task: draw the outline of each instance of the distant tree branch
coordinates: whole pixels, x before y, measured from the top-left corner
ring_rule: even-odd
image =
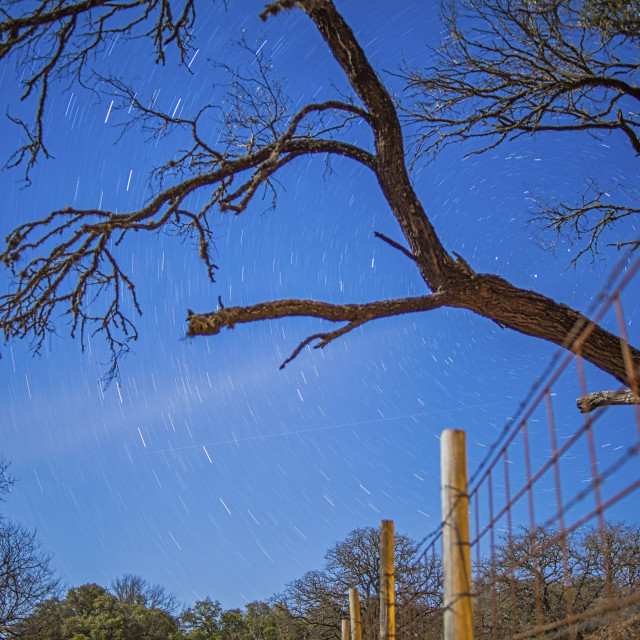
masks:
[[[4,458],[0,456],[0,501],[4,501],[4,494],[11,493],[11,488],[15,482],[15,478],[11,474],[9,470],[11,463]]]
[[[447,0],[443,5],[444,38],[441,45],[432,51],[426,68],[404,67],[399,74],[406,82],[410,102],[401,109],[411,133],[414,156],[432,158],[443,148],[462,141],[478,142],[467,154],[483,153],[515,138],[546,132],[583,131],[595,136],[620,132],[628,142],[635,156],[640,154],[640,61],[629,54],[639,40],[632,29],[634,9],[622,10],[609,3],[562,0],[558,2],[512,2],[508,0]],[[612,228],[623,218],[638,212],[637,205],[612,202],[604,204],[593,201],[575,206],[560,203],[556,208],[543,207],[536,217],[553,228],[571,233],[571,238],[589,242],[577,257],[598,251],[598,238],[603,230]],[[591,214],[600,213],[593,224]]]
[[[111,592],[117,599],[119,603],[126,604],[140,604],[148,608],[161,609],[170,613],[175,614],[179,604],[175,595],[167,591],[160,585],[149,583],[146,579],[139,575],[129,574],[126,574],[113,580],[111,584]]]
[[[532,200],[537,208],[530,221],[542,236],[547,232],[552,233],[551,247],[555,245],[563,236],[579,243],[579,249],[571,261],[575,265],[583,255],[590,253],[593,260],[598,253],[603,234],[617,223],[631,216],[636,217],[640,212],[640,208],[637,204],[640,194],[637,190],[627,192],[625,200],[631,204],[623,204],[612,201],[612,195],[616,189],[601,189],[595,180],[590,180],[579,203],[553,202],[548,199],[534,194]],[[637,239],[608,243],[611,246],[616,246],[619,250],[625,247],[636,249],[640,243]]]

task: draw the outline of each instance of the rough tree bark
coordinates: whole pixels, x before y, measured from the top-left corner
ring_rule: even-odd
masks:
[[[583,413],[588,413],[602,406],[619,405],[633,405],[640,404],[640,397],[631,390],[625,390],[621,391],[605,391],[590,393],[578,399],[577,402],[578,409]]]
[[[178,127],[192,133],[193,146],[155,172],[161,181],[183,175],[183,180],[159,192],[143,209],[127,214],[106,211],[63,209],[38,222],[22,225],[7,237],[7,247],[0,258],[14,273],[14,291],[0,298],[0,323],[6,338],[33,337],[38,345],[52,328],[54,310],[62,307],[72,320],[72,332],[85,333],[85,326],[93,325],[106,334],[115,360],[128,341],[136,338],[135,327],[122,311],[121,298],[128,294],[137,308],[134,285],[109,249],[112,239],[118,242],[131,231],[155,231],[166,226],[195,238],[212,279],[215,268],[209,257],[210,232],[208,215],[216,204],[221,210],[242,214],[259,189],[276,192],[271,179],[282,168],[302,156],[321,153],[349,158],[374,171],[378,184],[410,247],[402,250],[414,260],[431,295],[363,304],[336,305],[312,300],[280,300],[244,307],[223,307],[207,313],[188,312],[190,336],[212,335],[240,323],[295,316],[308,316],[347,323],[335,330],[310,336],[299,345],[287,362],[309,344],[320,348],[368,321],[393,315],[451,307],[466,309],[508,328],[572,350],[576,337],[590,322],[582,313],[533,291],[520,289],[497,275],[477,273],[461,256],[449,253],[442,244],[409,179],[402,129],[394,102],[346,22],[330,0],[280,0],[267,5],[260,17],[265,20],[283,10],[300,9],[310,18],[347,77],[361,104],[340,100],[308,105],[290,114],[281,105],[260,111],[262,94],[254,92],[248,101],[241,84],[227,116],[228,133],[220,149],[205,140],[198,122],[207,107],[191,120],[170,116],[138,102],[135,91],[114,80],[109,82],[127,110],[135,112],[144,125],[155,119],[163,128]],[[582,357],[629,387],[640,369],[640,350],[631,347],[632,371],[626,370],[619,338],[596,325],[579,347]],[[374,136],[374,153],[336,138],[356,118],[369,125]],[[102,317],[91,315],[82,305],[91,284],[112,292],[113,302]],[[194,212],[186,209],[185,199],[199,189],[209,190],[205,206]],[[266,101],[278,98],[279,87],[270,86],[264,73],[259,79]],[[50,239],[60,236],[64,239],[47,255],[38,254]],[[20,263],[28,255],[35,256],[23,268]],[[252,122],[261,122],[261,128],[252,131]],[[338,125],[326,115],[338,116]]]
[[[373,167],[382,190],[409,244],[416,263],[426,283],[434,293],[431,297],[405,300],[402,313],[446,306],[468,309],[516,331],[548,341],[569,349],[580,330],[590,322],[580,312],[537,293],[517,288],[499,276],[475,273],[461,257],[453,258],[446,252],[427,216],[411,184],[407,173],[401,126],[392,100],[365,56],[354,35],[332,3],[314,0],[301,0],[297,2],[280,1],[270,4],[262,15],[263,19],[285,8],[296,6],[304,10],[315,24],[367,110],[375,138],[376,157]],[[190,335],[208,335],[216,333],[224,326],[233,327],[235,323],[287,316],[306,315],[335,320],[348,320],[350,324],[341,330],[314,336],[321,348],[336,337],[368,320],[395,314],[376,305],[353,305],[343,308],[341,317],[332,304],[320,311],[315,301],[292,300],[267,303],[246,308],[223,309],[207,314],[190,314],[189,319]],[[581,347],[582,356],[623,383],[631,384],[621,354],[619,338],[596,326]],[[640,365],[640,350],[631,349],[636,370]]]

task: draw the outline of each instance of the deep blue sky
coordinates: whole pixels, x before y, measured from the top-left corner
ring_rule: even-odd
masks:
[[[282,372],[277,367],[304,337],[321,330],[321,322],[304,319],[242,326],[210,339],[184,340],[186,309],[214,310],[219,294],[227,306],[283,297],[309,297],[345,303],[427,293],[412,262],[373,236],[377,230],[399,241],[403,238],[373,180],[361,167],[345,161],[335,163],[336,173],[324,183],[322,162],[302,160],[281,177],[285,186],[276,211],[263,213],[260,202],[240,217],[216,215],[217,284],[210,284],[192,246],[168,235],[135,237],[119,254],[138,280],[144,313],[138,324],[142,338],[122,364],[120,383],[101,389],[103,346],[93,342],[83,354],[61,326],[40,357],[32,358],[25,343],[3,347],[0,363],[0,453],[10,460],[18,482],[4,511],[38,532],[65,584],[108,583],[121,573],[137,573],[166,587],[186,603],[211,595],[227,608],[272,595],[307,570],[319,567],[325,550],[355,528],[395,519],[397,530],[420,539],[439,523],[438,436],[444,427],[468,429],[470,468],[475,467],[553,351],[550,346],[505,330],[468,313],[447,310],[377,321],[319,351],[304,352]],[[567,136],[525,140],[464,161],[462,150],[453,149],[415,175],[416,187],[446,247],[463,255],[476,271],[490,271],[585,309],[615,260],[569,268],[570,245],[546,252],[530,237],[528,188],[558,195],[578,193],[586,175],[597,173],[605,185],[611,179],[637,180],[637,161],[622,139]],[[67,205],[133,210],[145,202],[148,169],[170,157],[169,147],[130,135],[117,147],[107,102],[97,103],[89,93],[76,89],[52,93],[47,119],[48,144],[56,159],[38,164],[31,187],[23,190],[18,171],[0,173],[2,237],[17,224]],[[198,53],[187,76],[172,63],[156,69],[143,42],[127,47],[120,42],[96,64],[134,81],[146,95],[160,90],[159,103],[167,110],[180,103],[188,116],[208,101],[221,100],[224,77],[211,59],[242,62],[229,43],[242,35],[271,55],[294,100],[330,98],[343,79],[310,21],[297,11],[260,23],[262,3],[253,1],[201,10],[197,30]],[[409,2],[390,12],[388,2],[337,2],[383,79],[404,58],[418,64],[440,39],[436,2]],[[18,87],[13,65],[0,66],[0,96],[15,110]],[[18,140],[15,129],[4,118],[0,122],[3,154]]]

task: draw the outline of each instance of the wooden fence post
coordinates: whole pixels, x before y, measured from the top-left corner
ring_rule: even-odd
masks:
[[[362,629],[359,596],[357,588],[349,588],[349,595],[350,619],[350,640],[362,640]]]
[[[350,640],[349,636],[350,628],[350,624],[348,619],[342,619],[341,623],[341,640]]]
[[[394,521],[384,519],[381,523],[380,536],[380,584],[379,588],[380,608],[380,640],[395,640],[395,582],[394,559]]]
[[[450,429],[443,431],[441,441],[441,472],[442,490],[443,540],[444,606],[444,640],[473,640],[473,601],[469,533],[469,507],[465,437],[465,431]]]

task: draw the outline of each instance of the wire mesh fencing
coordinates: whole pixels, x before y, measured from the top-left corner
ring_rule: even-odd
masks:
[[[640,405],[610,405],[638,393],[638,381],[629,344],[640,344],[640,329],[625,312],[625,301],[636,299],[640,291],[640,257],[617,266],[589,313],[594,323],[576,328],[569,350],[557,351],[542,377],[532,386],[518,410],[469,479],[465,500],[469,500],[470,534],[468,544],[472,562],[472,586],[466,595],[473,598],[473,637],[477,640],[517,640],[529,638],[569,638],[577,640],[638,640],[640,632]],[[434,574],[434,566],[440,561],[443,535],[447,529],[445,521],[428,539],[410,581],[432,580],[429,596],[416,596],[410,607],[397,606],[397,637],[432,639],[448,636],[443,623],[444,613],[456,604],[442,600],[442,578]],[[625,363],[630,391],[603,389],[612,380],[581,359],[581,347],[589,337],[595,322],[620,336],[620,355]],[[444,575],[453,570],[445,556]]]

